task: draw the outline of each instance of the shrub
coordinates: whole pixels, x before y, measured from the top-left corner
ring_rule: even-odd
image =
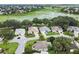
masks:
[[[36,40],[31,40],[27,42],[25,46],[25,50],[24,54],[30,54],[35,52],[36,51],[32,50],[32,47],[35,42],[36,44]]]
[[[1,29],[0,32],[0,36],[4,37],[4,40],[9,40],[13,38],[14,36],[14,31],[13,30],[8,28],[9,29]]]
[[[40,38],[39,36],[39,40],[44,41],[42,40],[46,40],[46,39],[42,34],[39,34]]]
[[[56,37],[54,41],[53,39],[52,47],[48,47],[48,51],[49,53],[60,54],[61,53],[62,54],[66,54],[70,53],[71,41],[70,39],[62,37],[58,37],[57,39]]]

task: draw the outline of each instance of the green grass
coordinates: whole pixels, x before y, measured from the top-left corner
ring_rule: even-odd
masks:
[[[66,31],[66,32],[63,33],[66,35],[73,36],[75,35],[71,32]]]
[[[58,35],[60,33],[54,32],[48,32],[47,35]]]
[[[8,43],[4,44],[0,44],[0,48],[2,48],[6,50],[4,52],[8,54],[14,54],[16,50],[17,46],[18,48],[18,43]]]
[[[33,34],[28,34],[27,30],[25,34],[25,35],[27,38],[34,37],[36,36]]]
[[[4,22],[5,20],[9,20],[13,19],[21,21],[25,19],[32,20],[35,16],[39,16],[45,14],[56,11],[61,10],[56,8],[54,9],[46,8],[48,9],[41,9],[33,11],[27,13],[26,11],[26,13],[16,14],[18,13],[14,14],[4,15],[0,15],[0,22]]]
[[[34,52],[32,49],[33,44],[37,41],[35,40],[32,40],[28,41],[25,45],[25,52],[26,54],[30,54]]]
[[[7,15],[0,15],[0,22],[4,22],[6,20],[12,20],[13,19],[21,21],[25,19],[32,19],[33,16],[35,16],[47,13],[48,12],[50,11],[46,9],[41,9],[39,10],[26,13],[18,14],[13,14],[9,15],[11,14]],[[44,11],[45,11],[45,12],[44,13]],[[30,18],[30,16],[31,16],[31,17]]]
[[[30,34],[29,34],[25,36],[28,38],[32,37],[36,37],[34,35]]]
[[[19,13],[17,14],[18,13],[14,14],[9,15],[11,14],[7,15],[0,15],[0,22],[4,22],[4,21],[9,20],[16,19],[14,20],[22,21],[26,19],[29,20],[31,20],[36,17],[39,18],[43,18],[47,17],[47,18],[52,18],[52,12],[56,13],[60,13],[58,12],[63,13],[59,11],[62,9],[60,8],[54,8],[54,9],[47,7],[49,8],[41,9],[33,11],[26,13],[28,12],[20,14]],[[72,14],[68,14],[64,13],[65,14],[68,16],[75,18],[77,20],[79,20],[79,15]],[[40,16],[43,15],[45,16]],[[48,15],[48,17],[46,16]]]

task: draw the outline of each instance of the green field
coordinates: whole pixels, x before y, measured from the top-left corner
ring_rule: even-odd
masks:
[[[79,15],[67,14],[59,12],[61,8],[53,8],[55,9],[48,8],[44,8],[46,9],[42,9],[35,11],[34,11],[27,13],[18,14],[4,15],[0,15],[0,22],[2,22],[6,20],[11,20],[16,19],[14,20],[22,21],[26,19],[28,20],[32,20],[32,19],[37,17],[38,18],[42,19],[45,18],[49,18],[50,19],[54,17],[61,16],[69,16],[73,17],[77,20],[79,20]]]

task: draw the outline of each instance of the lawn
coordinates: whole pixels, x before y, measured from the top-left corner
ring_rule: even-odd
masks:
[[[33,34],[28,34],[27,30],[25,34],[25,35],[27,38],[34,37],[36,36]]]
[[[11,20],[16,19],[14,20],[22,21],[26,19],[29,20],[33,20],[33,18],[40,18],[41,19],[46,18],[50,19],[57,16],[63,16],[63,15],[72,17],[76,19],[77,20],[79,20],[79,15],[73,14],[68,14],[60,12],[61,8],[55,8],[53,9],[48,7],[48,8],[37,10],[33,11],[26,13],[28,12],[24,13],[18,14],[13,14],[9,15],[11,14],[7,15],[0,15],[0,22],[3,22],[7,20]]]
[[[17,14],[13,14],[9,15],[11,14],[7,15],[0,15],[0,22],[2,22],[6,20],[12,20],[13,19],[21,21],[25,19],[31,20],[37,16],[41,16],[40,15],[48,13],[50,10],[46,9],[41,9],[39,10],[38,10],[26,13]],[[45,11],[45,12],[44,13],[44,11]]]
[[[55,12],[60,11],[61,8],[54,8],[54,9],[47,7],[49,8],[41,9],[40,9],[33,11],[26,13],[28,12],[24,13],[16,14],[18,13],[14,14],[4,15],[0,15],[0,22],[4,22],[6,20],[10,20],[14,19],[19,21],[26,20],[24,19],[32,20],[32,19],[37,17],[38,18],[45,18],[46,16],[50,17],[48,16],[53,17],[49,15],[51,12]]]
[[[33,44],[36,43],[36,40],[31,40],[27,42],[25,46],[25,54],[30,54],[34,52],[32,49]]]
[[[74,33],[73,32],[69,32],[67,31],[63,33],[66,35],[73,36],[74,36]]]
[[[9,54],[14,54],[16,50],[17,46],[18,48],[18,43],[8,43],[4,44],[0,44],[0,48],[1,48],[5,49],[4,53]]]
[[[33,37],[35,37],[35,35],[29,34],[25,36],[28,38]]]
[[[60,33],[54,32],[48,32],[47,35],[58,35]]]

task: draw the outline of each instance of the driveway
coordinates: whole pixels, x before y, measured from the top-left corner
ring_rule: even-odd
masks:
[[[17,50],[16,48],[15,54],[22,54],[24,52],[25,44],[28,40],[26,37],[22,36],[16,36],[18,37],[14,37],[13,40],[10,41],[10,43],[13,42],[17,42],[19,44]]]

